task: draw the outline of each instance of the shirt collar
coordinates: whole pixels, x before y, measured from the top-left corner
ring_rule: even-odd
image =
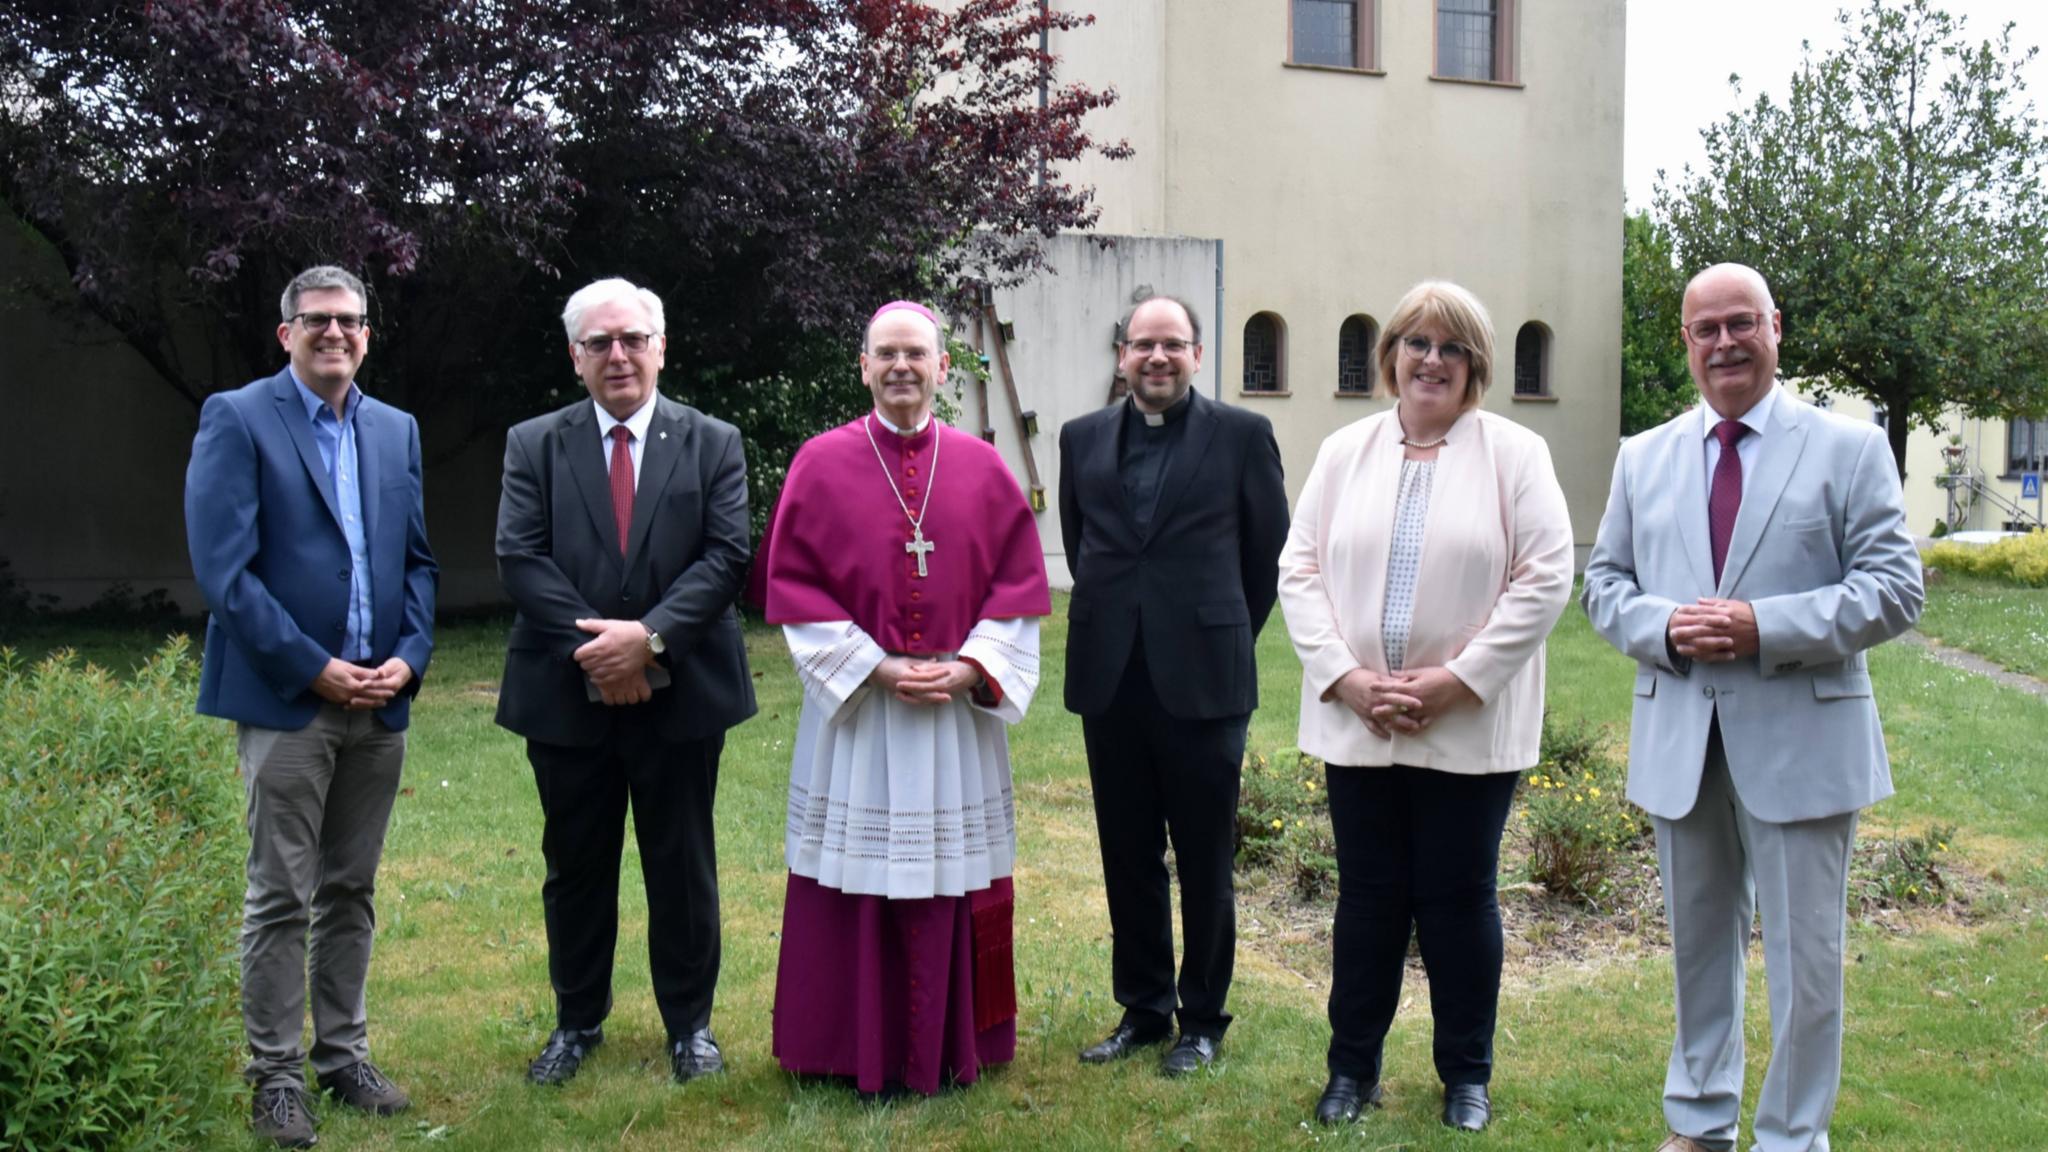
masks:
[[[1746,427],[1751,435],[1762,435],[1771,419],[1778,398],[1779,386],[1775,382],[1749,410],[1736,419]],[[1701,436],[1709,438],[1714,437],[1714,429],[1724,418],[1703,400],[1699,406],[1702,413]]]
[[[329,409],[328,403],[311,390],[297,375],[295,369],[288,365],[287,370],[298,391],[309,420],[318,422],[321,409]],[[352,416],[363,398],[360,389],[351,380],[343,405],[342,423]]]
[[[873,414],[875,419],[880,426],[899,436],[907,437],[921,433],[930,425],[932,417],[931,412],[927,411],[915,428],[907,429],[901,428],[895,425],[882,414],[879,409],[874,409]]]
[[[635,442],[644,442],[650,425],[658,394],[651,393],[642,406],[623,421],[616,419],[593,399],[592,403],[596,414],[601,439],[609,438],[612,428],[621,424],[627,427]]]
[[[1176,422],[1184,418],[1190,409],[1193,391],[1191,387],[1176,402],[1160,413],[1147,412],[1137,404],[1134,393],[1127,394],[1128,411],[1146,426],[1159,427]]]

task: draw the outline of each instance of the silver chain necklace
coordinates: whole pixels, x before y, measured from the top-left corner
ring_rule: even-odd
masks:
[[[915,555],[919,578],[927,577],[927,554],[935,550],[937,545],[923,537],[922,522],[928,509],[935,478],[941,438],[935,426],[933,430],[931,463],[927,471],[925,491],[918,513],[912,514],[886,461],[881,454],[869,420],[864,418],[862,424],[878,463],[903,513],[913,529],[913,540],[904,544],[905,553]]]

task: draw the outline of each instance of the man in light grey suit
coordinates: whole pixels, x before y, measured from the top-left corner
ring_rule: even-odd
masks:
[[[1893,791],[1864,651],[1912,627],[1924,601],[1920,561],[1903,524],[1903,495],[1894,462],[1879,428],[1817,410],[1779,389],[1775,380],[1782,323],[1763,277],[1752,268],[1724,263],[1701,272],[1687,287],[1682,311],[1690,368],[1705,404],[1625,443],[1584,581],[1583,602],[1596,631],[1637,662],[1627,796],[1652,815],[1674,952],[1677,1027],[1663,1094],[1670,1152],[1724,1152],[1735,1145],[1742,1092],[1744,960],[1755,910],[1762,910],[1765,969],[1771,996],[1772,1051],[1752,1125],[1759,1152],[1823,1151],[1840,1080],[1847,874],[1858,811]]]

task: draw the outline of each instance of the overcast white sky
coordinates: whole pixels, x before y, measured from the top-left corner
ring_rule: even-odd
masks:
[[[1841,43],[1835,15],[1843,6],[1861,12],[1863,0],[1717,0],[1701,6],[1674,0],[1628,0],[1626,45],[1625,186],[1630,209],[1648,208],[1660,167],[1673,178],[1689,163],[1698,171],[1704,159],[1698,130],[1722,118],[1738,104],[1727,82],[1731,72],[1742,76],[1744,106],[1765,91],[1782,100],[1801,57],[1801,41],[1810,41],[1817,56]],[[2013,44],[2048,46],[2048,4],[2040,0],[1937,0],[1937,6],[1966,19],[1965,32],[1973,41],[1992,38],[2007,21],[2015,25]],[[2048,109],[2048,62],[2038,56],[2026,70],[2027,94],[2038,114]]]

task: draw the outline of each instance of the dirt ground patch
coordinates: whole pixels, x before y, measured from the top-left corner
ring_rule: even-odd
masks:
[[[1503,879],[1499,890],[1505,949],[1504,986],[1511,989],[1536,983],[1551,969],[1592,970],[1669,951],[1670,941],[1653,847],[1646,844],[1634,851],[1616,878],[1609,901],[1596,908],[1561,899],[1538,885]],[[1301,900],[1288,876],[1274,868],[1239,874],[1240,946],[1310,985],[1326,991],[1330,978],[1333,899]],[[1851,874],[1850,913],[1857,921],[1895,936],[1973,932],[2005,899],[2005,881],[1996,869],[1985,870],[1966,859],[1950,858],[1940,866],[1940,891],[1926,902],[1900,905],[1877,898],[1867,889],[1868,866],[1878,846],[1860,841]],[[1503,859],[1518,860],[1525,850],[1512,832],[1503,846]],[[1413,979],[1422,977],[1419,953],[1411,941],[1409,965]]]

